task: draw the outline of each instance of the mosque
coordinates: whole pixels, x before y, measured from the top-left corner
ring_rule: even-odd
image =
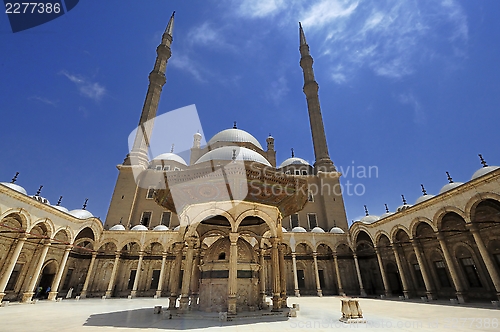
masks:
[[[341,175],[330,159],[313,69],[313,62],[303,29],[299,25],[300,55],[315,158],[314,165],[294,156],[278,164],[272,136],[267,137],[265,147],[249,133],[235,127],[218,132],[202,147],[200,133],[194,133],[189,162],[171,151],[150,157],[149,142],[171,52],[174,18],[172,14],[157,50],[157,58],[149,78],[149,85],[132,150],[118,167],[118,175],[105,223],[85,209],[68,210],[59,203],[53,205],[38,192],[31,196],[17,183],[17,177],[0,185],[0,301],[30,302],[45,292],[49,301],[62,297],[148,297],[167,298],[170,309],[231,313],[262,310],[271,305],[274,311],[288,307],[287,296],[308,296],[339,295],[408,298],[455,299],[459,302],[500,299],[500,167],[488,166],[480,155],[483,166],[465,183],[449,181],[437,195],[424,194],[412,205],[405,202],[395,211],[378,216],[368,215],[348,226],[339,179]]]

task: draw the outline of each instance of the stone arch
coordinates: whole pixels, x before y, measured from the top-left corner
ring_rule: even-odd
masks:
[[[113,239],[114,240],[107,240],[104,244],[100,245],[97,251],[100,253],[109,254],[111,255],[112,254],[114,255],[118,250],[117,241]]]
[[[482,258],[478,257],[472,246],[467,243],[463,242],[457,242],[451,246],[451,253],[454,259],[459,267],[458,273],[463,277],[459,278],[470,283],[470,279],[467,278],[464,272],[464,268],[462,264],[461,265],[461,260],[465,258],[472,258],[476,272],[481,285],[478,287],[487,288],[488,286],[488,276],[483,269],[482,264],[483,263]],[[465,283],[467,288],[472,287],[467,283]]]
[[[478,193],[470,198],[465,207],[465,215],[472,221],[474,218],[475,212],[477,205],[483,201],[490,199],[491,200],[496,201],[500,203],[500,195],[496,193],[488,192],[481,192],[483,193]]]
[[[97,239],[95,230],[90,226],[92,225],[86,225],[81,227],[74,233],[76,233],[75,240],[79,239],[80,238],[88,238],[95,242]]]
[[[376,241],[376,246],[379,248],[385,248],[390,247],[391,242],[390,240],[390,236],[387,232],[383,231],[381,231],[377,234]]]
[[[362,232],[366,233],[373,243],[375,243],[372,235],[368,228],[364,225],[358,225],[351,233],[351,239],[352,237],[354,244],[357,240],[357,238],[361,232]]]
[[[27,232],[31,233],[35,227],[39,227],[45,230],[43,235],[49,238],[51,238],[54,233],[54,226],[53,222],[50,219],[46,218],[44,219],[39,219],[32,224],[27,231]],[[39,226],[43,224],[43,227]]]
[[[120,250],[120,251],[123,255],[135,256],[140,254],[138,253],[143,250],[143,249],[140,244],[140,242],[132,240],[129,240]]]
[[[298,241],[295,246],[294,251],[296,253],[299,255],[300,254],[312,254],[314,251],[314,247],[309,241],[305,241]],[[299,249],[299,248],[304,250],[298,251],[296,250]]]
[[[317,251],[317,250],[320,245],[324,245],[328,247],[332,252],[333,254],[334,250],[334,246],[330,243],[329,243],[325,240],[319,240],[321,241],[317,241],[314,250]]]
[[[429,225],[434,232],[437,232],[438,230],[435,224],[429,219],[425,217],[417,217],[412,220],[409,227],[409,231],[411,235],[412,239],[413,238],[416,236],[416,232],[417,228],[421,223],[425,223]]]
[[[335,245],[334,248],[334,253],[339,253],[339,248],[341,252],[342,251],[345,250],[342,248],[346,247],[349,248],[349,249],[352,255],[352,250],[347,242],[343,241],[341,241]]]
[[[395,238],[397,234],[399,231],[403,231],[407,235],[410,240],[412,238],[411,235],[411,234],[407,228],[405,226],[401,225],[397,225],[393,227],[390,233],[390,238],[391,242],[395,242]]]
[[[300,239],[302,240],[297,240],[294,246],[290,248],[292,249],[292,251],[296,252],[297,247],[301,244],[307,245],[311,250],[311,252],[314,252],[315,248],[316,248],[309,240],[305,239]]]
[[[68,245],[72,243],[72,235],[69,229],[67,228],[62,228],[57,230],[52,238],[53,242],[61,244],[65,244]]]
[[[456,207],[452,206],[447,206],[442,208],[437,211],[436,212],[433,217],[433,222],[438,230],[441,228],[441,225],[443,217],[450,212],[453,212],[460,216],[467,224],[468,220],[465,213],[460,209]]]
[[[25,210],[21,209],[13,210],[15,209],[9,209],[5,211],[0,215],[0,222],[2,225],[7,218],[12,218],[16,220],[19,224],[19,229],[27,232],[28,226],[31,222],[31,217]]]
[[[235,223],[233,216],[224,209],[217,206],[212,203],[205,203],[203,204],[198,204],[190,205],[179,217],[180,220],[185,218],[189,218],[190,222],[187,228],[188,228],[184,237],[195,236],[196,230],[199,224],[203,221],[213,216],[222,216],[226,218],[231,226],[232,228]],[[194,216],[189,213],[192,211],[196,214]]]
[[[438,230],[443,233],[448,232],[455,232],[459,231],[466,232],[467,230],[466,226],[467,222],[462,216],[453,211],[448,211],[440,217],[440,221],[439,225]]]
[[[368,240],[372,243],[372,247],[374,244],[374,240],[372,236],[367,230],[368,229],[360,229],[352,236],[353,242],[355,244],[359,241],[359,237],[363,238],[364,240]],[[364,234],[366,235],[363,235]]]
[[[251,216],[258,217],[261,219],[268,225],[270,233],[271,233],[271,237],[273,237],[277,236],[277,231],[276,227],[273,223],[273,220],[271,216],[265,212],[254,207],[251,209],[246,210],[237,216],[235,221],[235,225],[233,231],[237,231],[238,228],[243,220],[244,219]]]
[[[154,256],[158,256],[162,255],[162,253],[166,251],[162,243],[156,240],[149,240],[143,247],[143,251],[144,251],[146,255]]]

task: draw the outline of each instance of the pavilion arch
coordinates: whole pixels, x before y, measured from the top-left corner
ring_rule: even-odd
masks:
[[[433,220],[438,230],[441,229],[441,225],[443,217],[450,212],[453,212],[460,216],[465,222],[465,223],[469,223],[471,221],[467,219],[467,218],[465,213],[460,209],[456,207],[452,206],[447,206],[438,210],[434,215]]]
[[[363,227],[360,226],[351,236],[352,240],[353,238],[353,243],[355,243],[355,245],[358,241],[358,237],[362,232],[366,234],[371,241],[373,246],[374,244],[375,246],[374,238],[373,238],[371,233],[369,232],[367,228]]]
[[[0,215],[0,223],[3,223],[6,218],[13,218],[17,220],[24,231],[27,231],[28,227],[28,224],[32,223],[31,222],[31,217],[27,212],[22,209],[8,209]]]
[[[72,235],[70,230],[68,229],[70,228],[59,228],[55,233],[52,238],[53,241],[66,244],[70,244],[73,243],[72,239]]]
[[[118,251],[122,251],[122,249],[126,246],[130,244],[135,243],[138,245],[139,245],[140,250],[143,250],[143,248],[141,244],[141,240],[140,236],[137,236],[140,234],[131,234],[131,236],[127,236],[127,238],[121,241],[119,241],[117,245]],[[138,233],[140,232],[134,231],[132,232],[134,233]],[[109,240],[106,241],[109,242]]]
[[[96,222],[92,220],[93,221],[85,221],[75,233],[76,235],[75,240],[76,238],[80,232],[86,228],[89,228],[93,233],[93,238],[94,242],[98,241],[104,229],[101,223],[100,222]]]
[[[418,217],[414,219],[413,219],[411,223],[410,222],[409,230],[412,238],[416,237],[416,234],[417,228],[421,223],[425,223],[429,225],[435,233],[438,231],[438,230],[435,224],[430,219],[423,217]]]
[[[50,238],[53,236],[54,232],[54,228],[55,228],[53,223],[50,219],[46,218],[42,218],[44,219],[39,219],[35,221],[27,231],[27,232],[31,232],[35,227],[40,225],[42,224],[44,225],[46,229],[46,234],[44,234]]]
[[[327,243],[323,241],[322,241],[318,243],[317,243],[315,248],[314,249],[315,252],[319,253],[318,249],[322,246],[323,247],[326,249],[328,255],[331,255],[333,252],[333,250],[331,246]]]
[[[214,229],[208,231],[201,236],[200,237],[200,241],[202,244],[205,240],[207,238],[215,236],[223,237],[228,236],[228,234],[219,229]]]
[[[391,249],[391,243],[389,234],[383,231],[382,230],[376,238],[376,247],[380,249]]]
[[[316,248],[310,241],[303,239],[299,240],[298,239],[293,247],[291,247],[292,251],[292,252],[296,252],[297,247],[301,244],[305,244],[306,245],[314,252]]]
[[[118,244],[116,240],[112,239],[108,240],[99,246],[97,250],[98,253],[111,254],[115,254],[118,250]]]
[[[324,245],[328,247],[333,253],[334,251],[334,246],[330,243],[326,242],[328,241],[321,240],[317,242],[316,243],[316,247],[315,245],[314,250],[317,251],[317,250],[320,245]]]
[[[352,253],[352,247],[351,249],[349,245],[346,241],[342,241],[338,243],[334,246],[334,248],[333,252],[336,253],[337,253],[340,246],[344,245],[348,247],[351,251]]]
[[[87,238],[93,241],[94,242],[96,242],[96,239],[94,230],[90,227],[82,227],[76,232],[75,241],[78,239],[83,238]]]
[[[190,205],[187,209],[183,211],[181,216],[178,216],[180,220],[187,218],[190,220],[185,237],[194,236],[197,231],[197,227],[201,222],[214,216],[221,216],[225,217],[233,229],[235,222],[234,217],[225,210],[214,205],[214,203],[205,203],[203,204],[198,204]],[[194,217],[190,213],[192,209],[195,213],[197,209],[202,209]],[[203,209],[204,206],[209,208]]]
[[[162,248],[162,252],[166,251],[165,248],[166,248],[164,244],[163,245],[162,241],[157,237],[150,239],[143,244],[143,250],[145,250],[153,244],[155,243],[160,244],[161,248]]]
[[[383,235],[384,236],[388,238],[390,244],[390,236],[386,231],[382,230],[378,230],[374,237],[375,239],[374,245],[378,247],[379,245],[379,243]]]
[[[411,233],[409,231],[405,226],[401,225],[396,225],[391,229],[390,236],[389,240],[390,238],[391,243],[395,242],[395,238],[398,231],[401,230],[404,232],[405,232],[409,239],[412,239]]]
[[[264,221],[268,226],[272,236],[277,236],[277,231],[276,227],[273,223],[273,219],[269,214],[265,212],[255,208],[253,205],[252,209],[249,209],[238,215],[236,219],[235,224],[233,231],[237,231],[238,228],[244,218],[252,216],[254,217],[258,217]]]
[[[131,256],[138,255],[140,254],[138,253],[144,250],[142,246],[141,248],[140,242],[132,240],[129,240],[122,248],[121,246],[120,252],[123,254]]]
[[[154,256],[162,255],[163,252],[165,252],[165,248],[162,243],[156,240],[151,240],[147,242],[146,242],[143,248],[143,250],[146,254]]]
[[[477,205],[483,201],[490,199],[496,201],[500,203],[500,195],[496,193],[488,192],[481,192],[483,193],[478,193],[470,198],[465,207],[465,214],[469,219],[471,222],[474,218],[474,216]]]

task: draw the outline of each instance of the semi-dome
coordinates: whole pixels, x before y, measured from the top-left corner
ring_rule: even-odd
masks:
[[[154,227],[153,230],[154,231],[167,231],[168,229],[168,227],[164,225],[158,225]]]
[[[123,225],[119,224],[113,226],[108,230],[113,231],[124,231],[125,229],[125,227]]]
[[[58,210],[66,213],[69,213],[69,210],[66,208],[62,206],[55,205],[51,206]]]
[[[431,194],[425,194],[427,195],[423,195],[416,199],[415,204],[418,204],[434,197],[436,196]]]
[[[149,229],[146,226],[142,225],[137,225],[133,227],[130,229],[133,231],[146,231]]]
[[[339,234],[343,234],[345,233],[344,230],[340,229],[342,228],[336,227],[334,227],[330,229],[329,233]]]
[[[306,231],[303,227],[299,226],[295,227],[292,230],[292,232],[296,232],[305,233]]]
[[[258,153],[245,147],[225,146],[213,150],[205,154],[196,161],[195,164],[199,164],[205,162],[213,160],[218,160],[231,161],[234,157],[239,161],[252,161],[260,163],[268,166],[272,166],[271,165],[268,160]]]
[[[315,227],[311,230],[311,232],[316,233],[325,233],[325,231],[320,227],[317,226]]]
[[[94,217],[92,213],[86,210],[80,209],[77,209],[69,211],[69,215],[70,214],[79,219],[86,219]]]
[[[441,194],[457,187],[463,184],[462,182],[453,182],[445,185],[440,189],[439,194]]]
[[[495,170],[500,169],[500,167],[498,166],[487,166],[479,169],[472,175],[471,180],[473,180],[482,176]]]
[[[301,158],[296,157],[292,157],[287,159],[280,164],[278,168],[282,168],[291,165],[302,165],[311,166],[307,161]]]
[[[360,221],[367,224],[370,224],[380,219],[381,218],[375,215],[367,215],[363,217]]]
[[[181,157],[176,154],[168,152],[169,153],[164,153],[159,155],[152,160],[170,160],[175,161],[184,165],[187,166],[187,164],[185,160]]]
[[[215,135],[209,140],[208,145],[212,145],[218,142],[235,142],[242,143],[246,142],[251,143],[262,150],[263,149],[261,145],[256,138],[247,132],[240,129],[233,128],[227,129],[220,132]]]
[[[27,195],[27,191],[22,187],[14,183],[1,182],[0,184],[1,184],[12,189],[25,195]]]

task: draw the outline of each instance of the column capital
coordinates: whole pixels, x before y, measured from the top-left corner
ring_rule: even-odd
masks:
[[[96,251],[92,251],[92,258],[94,258],[95,259],[98,254],[98,252]]]
[[[195,246],[197,242],[197,238],[193,237],[189,237],[185,239],[185,240],[187,244],[189,249],[193,249]]]
[[[182,242],[178,242],[173,245],[173,253],[176,255],[180,254],[180,252],[181,254],[184,247],[184,243]]]
[[[115,259],[116,259],[120,258],[121,254],[121,252],[120,251],[116,251],[115,254]]]
[[[444,240],[444,238],[445,238],[443,233],[441,232],[437,232],[436,234],[436,238],[440,241]]]
[[[477,224],[473,223],[466,223],[466,227],[470,232],[475,233],[479,231],[479,226],[478,228]]]
[[[162,252],[162,258],[166,258],[168,254],[167,252]]]
[[[50,246],[52,242],[52,240],[50,239],[44,239],[42,242],[44,246]]]
[[[279,240],[280,239],[276,237],[272,237],[269,239],[271,243],[273,248],[276,248],[280,242]]]
[[[316,251],[312,251],[314,252],[312,253],[314,258],[318,257],[317,256],[317,252]]]
[[[296,252],[293,251],[291,252],[292,258],[296,258]]]
[[[143,251],[139,251],[138,254],[139,252],[139,257],[143,257],[145,252]]]
[[[232,245],[236,245],[237,242],[239,237],[239,233],[237,232],[231,232],[230,234],[229,232],[229,237],[231,244]]]

